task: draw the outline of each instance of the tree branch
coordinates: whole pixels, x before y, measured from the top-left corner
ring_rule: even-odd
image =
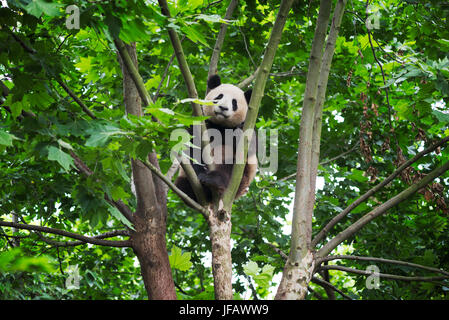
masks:
[[[179,168],[180,164],[180,162],[175,158],[172,164],[168,170],[166,174],[167,179],[172,180],[173,176],[175,175]]]
[[[266,242],[265,243],[269,246],[277,253],[281,256],[284,261],[286,261],[288,257],[288,255],[283,252],[283,251],[273,244]]]
[[[238,87],[242,89],[248,87],[254,79],[255,79],[260,68],[258,67],[251,75],[237,84],[237,88]],[[297,75],[301,75],[302,73],[298,71],[294,71],[292,67],[291,71],[282,72],[272,73],[269,74],[270,77],[289,77]]]
[[[290,248],[289,256],[284,268],[282,279],[276,294],[276,299],[303,299],[307,293],[307,286],[313,274],[314,260],[311,244],[313,211],[315,200],[315,189],[317,170],[319,158],[319,151],[320,140],[318,136],[319,132],[314,125],[320,97],[324,97],[323,89],[327,81],[327,69],[329,69],[340,24],[346,2],[346,0],[338,0],[334,13],[333,20],[326,47],[324,47],[332,5],[332,1],[326,0],[321,0],[312,46],[309,62],[300,126],[297,162],[297,169]],[[321,122],[319,115],[317,119]]]
[[[123,63],[130,75],[145,106],[152,104],[154,103],[150,96],[145,87],[144,82],[132,60],[131,56],[129,54],[123,41],[119,39],[115,39],[114,42],[118,50]],[[194,170],[190,163],[181,163],[186,174],[188,179],[192,186],[200,186],[194,189],[195,194],[202,203],[205,203],[205,197],[203,192],[202,187]],[[166,184],[170,187],[172,186]]]
[[[162,85],[166,78],[168,74],[170,67],[172,64],[174,60],[175,56],[173,53],[169,61],[169,62],[166,67],[162,76],[161,80],[158,85],[155,96],[154,97],[154,102],[155,100],[156,102],[160,95],[160,92]]]
[[[33,231],[37,231],[59,235],[75,239],[86,243],[105,246],[114,247],[131,247],[131,243],[129,240],[121,241],[111,240],[107,240],[99,239],[94,237],[90,237],[58,229],[41,226],[24,224],[4,221],[0,221],[0,226],[10,227],[14,227],[20,229],[24,229]]]
[[[178,63],[179,67],[184,79],[185,83],[187,87],[189,98],[197,99],[198,96],[194,80],[189,67],[182,48],[181,42],[175,30],[169,27],[168,28],[168,32]],[[162,14],[169,18],[170,18],[170,14],[167,2],[166,0],[157,0],[161,8]],[[195,103],[192,103],[193,111],[195,116],[203,116],[201,106]]]
[[[424,178],[419,181],[384,203],[378,206],[370,212],[365,215],[333,238],[317,252],[317,257],[323,257],[327,255],[340,244],[358,231],[368,223],[377,217],[387,212],[389,209],[407,199],[436,178],[449,170],[449,160],[446,163],[427,174]]]
[[[186,175],[188,179],[196,197],[198,201],[202,206],[207,204],[206,198],[203,189],[202,185],[198,178],[194,169],[190,162],[183,161],[181,160],[180,164]]]
[[[208,74],[208,80],[212,76],[218,73],[218,68],[217,68],[220,55],[224,41],[228,25],[226,23],[222,23],[219,31],[210,61],[209,69]],[[226,13],[224,19],[228,21],[231,17],[238,3],[238,0],[231,0],[227,8]]]
[[[209,213],[207,209],[202,206],[192,199],[181,190],[168,178],[148,161],[141,162],[171,188],[174,192],[191,206],[201,213],[206,218],[208,217]]]
[[[335,50],[336,43],[339,31],[347,0],[338,0],[335,7],[330,30],[326,43],[323,55],[322,60],[317,88],[316,99],[313,121],[313,126],[311,158],[311,167],[310,182],[311,186],[310,201],[310,210],[312,213],[315,201],[316,180],[318,172],[318,167],[320,155],[320,149],[322,125],[322,113],[325,100],[328,81],[332,61]]]
[[[168,32],[180,70],[187,88],[189,98],[198,99],[198,95],[193,77],[184,54],[181,42],[175,30],[169,27],[168,28]],[[190,163],[181,163],[191,185],[194,186],[194,191],[197,198],[201,204],[205,204],[205,199],[206,199],[204,191],[192,166]],[[205,121],[200,121],[201,135],[201,150],[203,150],[210,140],[206,128]],[[167,2],[166,0],[158,0],[163,15],[170,18],[170,14]],[[204,116],[200,105],[192,102],[193,115],[198,116]],[[213,171],[215,167],[210,154],[206,153],[202,156],[205,157],[205,161],[208,165],[209,170]]]
[[[57,247],[65,247],[76,246],[86,244],[86,242],[82,241],[56,241],[48,238],[42,235],[40,231],[35,231],[35,232],[41,240],[49,244],[50,245]],[[91,237],[97,239],[102,239],[119,236],[129,236],[129,232],[126,230],[117,230],[115,231],[108,232],[98,235]]]
[[[95,119],[97,118],[81,100],[59,77],[59,76],[54,75],[55,79],[66,92],[82,109],[90,118]],[[9,33],[22,47],[25,51],[34,56],[37,52],[35,49],[29,46],[13,32],[8,28],[5,29],[9,32]]]
[[[385,263],[400,265],[415,268],[417,268],[433,272],[440,273],[444,275],[449,276],[449,272],[439,269],[418,264],[408,262],[404,261],[387,259],[382,258],[370,257],[357,256],[347,255],[333,255],[317,259],[317,265],[325,261],[337,260],[344,259],[348,260],[365,261]]]
[[[349,300],[354,300],[349,296],[347,295],[342,291],[330,283],[324,280],[320,279],[316,277],[312,277],[312,279],[311,281],[316,284],[321,286],[321,287],[330,289],[337,292],[345,298]]]
[[[133,213],[129,207],[121,200],[119,200],[115,201],[115,200],[109,198],[109,197],[105,192],[104,197],[104,199],[113,206],[116,207],[125,218],[132,223],[133,223],[134,219],[133,218]]]
[[[296,183],[291,238],[291,248],[289,256],[290,263],[299,263],[310,248],[312,220],[311,222],[313,208],[311,195],[316,191],[311,189],[311,169],[312,147],[313,127],[315,107],[317,98],[318,84],[322,62],[323,50],[331,12],[332,5],[332,1],[328,0],[321,0],[320,5],[320,9],[317,21],[310,57],[300,126],[297,167]]]
[[[238,87],[242,89],[248,87],[251,83],[257,76],[258,73],[260,69],[260,67],[258,67],[254,72],[253,74],[252,74],[247,78],[240,82],[237,86]]]
[[[405,162],[399,167],[389,176],[376,186],[369,190],[332,219],[315,237],[312,242],[312,247],[316,246],[319,242],[323,240],[327,233],[341,220],[356,207],[366,200],[376,192],[385,186],[389,183],[396,177],[405,169],[425,155],[433,151],[449,141],[449,136],[442,139],[436,143],[415,155],[414,157]]]
[[[133,213],[127,205],[120,200],[116,201],[110,200],[105,192],[104,196],[107,201],[114,206],[131,222],[134,221],[132,217]],[[81,158],[79,158],[73,150],[70,150],[70,154],[74,161],[74,165],[79,171],[87,176],[93,175],[93,171],[83,162]],[[35,118],[37,116],[31,112],[26,112],[22,111],[22,115]],[[9,90],[2,92],[7,95],[9,92]],[[5,85],[0,81],[1,86]],[[8,88],[5,86],[6,90]]]
[[[337,270],[367,276],[375,275],[381,278],[389,279],[393,280],[412,281],[435,281],[447,279],[449,278],[447,275],[443,276],[434,276],[430,277],[418,276],[413,277],[388,274],[376,273],[364,270],[360,270],[346,267],[337,265],[326,265],[324,266],[320,266],[320,270]]]
[[[123,201],[119,200],[116,201],[109,198],[109,197],[105,192],[104,194],[104,199],[109,203],[115,207],[131,222],[133,222],[133,213],[132,211]],[[82,173],[89,177],[90,176],[94,173],[75,153],[74,151],[70,150],[70,154],[74,160],[74,164],[77,169]]]
[[[126,67],[126,68],[130,75],[133,80],[140,97],[145,107],[154,104],[150,96],[145,87],[145,84],[136,67],[123,41],[119,39],[114,39],[114,43],[118,51],[123,63]]]
[[[57,76],[55,79],[66,92],[82,109],[89,117],[93,119],[97,119],[97,118],[93,113],[71,89],[59,78]]]
[[[330,163],[342,157],[346,156],[346,155],[351,153],[356,150],[359,145],[360,142],[358,141],[352,148],[334,157],[324,161],[320,162],[319,165],[323,165],[322,166]]]
[[[387,85],[386,87],[386,82],[385,73],[383,67],[381,63],[378,59],[372,42],[371,34],[371,30],[367,27],[367,31],[369,43],[373,54],[373,56],[381,71],[384,87],[386,99],[388,110],[388,119],[391,131],[394,135],[394,130],[391,117],[391,107],[389,97],[389,91]],[[368,8],[369,2],[369,0],[367,0],[366,4],[366,8]],[[396,143],[399,148],[398,143],[396,136],[395,137]]]
[[[263,58],[256,80],[251,97],[249,108],[242,132],[247,132],[254,129],[260,105],[264,92],[265,87],[274,59],[277,48],[280,42],[283,30],[293,1],[291,0],[283,0],[280,6]],[[238,188],[240,184],[245,166],[245,164],[237,164],[233,166],[231,178],[228,187],[225,191],[223,197],[224,210],[230,212]],[[242,158],[246,161],[250,140],[249,142],[245,134],[238,140],[245,139]]]

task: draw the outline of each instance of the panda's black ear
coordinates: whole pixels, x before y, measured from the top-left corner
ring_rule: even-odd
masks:
[[[252,93],[252,89],[248,89],[244,94],[246,100],[248,105],[249,105]]]
[[[208,80],[208,87],[209,89],[213,89],[221,85],[221,80],[219,76],[217,75],[212,75]]]

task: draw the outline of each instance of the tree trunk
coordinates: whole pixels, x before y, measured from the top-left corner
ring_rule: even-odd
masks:
[[[162,181],[157,178],[154,178],[150,170],[139,160],[133,158],[132,163],[133,179],[136,191],[137,205],[137,210],[133,216],[133,220],[135,231],[131,232],[131,238],[133,249],[140,263],[142,276],[149,299],[153,300],[171,300],[176,299],[176,294],[167,252],[165,236],[166,232],[166,190],[162,185]],[[121,63],[123,76],[123,89],[124,101],[127,114],[142,116],[141,98],[133,80],[125,65],[118,56]],[[135,66],[137,67],[137,57],[135,44],[125,46]],[[154,166],[158,167],[157,158],[152,152],[149,156],[149,160]]]
[[[214,285],[215,299],[220,300],[233,300],[232,283],[232,264],[230,238],[232,225],[231,222],[231,214],[223,210],[211,210],[208,219],[210,233],[210,237],[212,249],[212,268],[214,280]]]
[[[290,257],[287,261],[284,268],[282,279],[275,297],[276,300],[300,300],[305,299],[308,290],[308,286],[313,274],[314,268],[314,258],[312,252],[308,251],[306,255],[302,258],[300,262],[291,262]]]
[[[176,300],[176,295],[170,266],[166,247],[165,232],[165,222],[163,226],[155,219],[143,219],[136,214],[134,226],[136,230],[131,237],[134,252],[135,252],[141,267],[141,272],[149,300]],[[153,214],[158,215],[160,210],[154,210]]]
[[[321,0],[320,7],[310,58],[300,128],[300,142],[298,150],[296,185],[293,214],[291,244],[290,253],[285,266],[282,279],[275,299],[302,299],[306,297],[308,285],[313,275],[315,261],[311,244],[312,224],[312,218],[315,201],[315,188],[320,149],[321,125],[322,118],[321,116],[332,58],[334,53],[336,40],[347,0],[338,0],[335,7],[332,23],[326,46],[323,52],[332,4],[331,0]]]

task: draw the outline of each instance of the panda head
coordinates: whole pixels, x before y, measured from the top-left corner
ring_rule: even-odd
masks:
[[[210,121],[223,127],[234,128],[240,125],[245,121],[252,90],[244,92],[236,86],[231,84],[222,84],[219,75],[212,75],[208,81],[208,89],[210,90],[205,99],[205,100],[212,101],[216,104],[212,105],[206,105],[202,107],[205,116],[210,116],[209,121]]]

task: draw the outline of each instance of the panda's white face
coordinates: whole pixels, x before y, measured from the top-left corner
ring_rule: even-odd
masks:
[[[209,116],[211,121],[222,126],[232,128],[237,126],[244,122],[247,114],[248,106],[247,100],[245,97],[245,93],[239,88],[231,84],[220,84],[209,92],[205,100],[211,101],[215,102],[213,106],[203,106],[204,115]]]
[[[213,75],[208,80],[208,84],[209,92],[206,97],[206,100],[215,102],[213,106],[203,105],[203,111],[204,115],[209,116],[209,120],[214,123],[226,128],[233,128],[238,126],[245,121],[248,109],[248,105],[251,95],[251,90],[244,92],[239,88],[231,84],[222,84],[219,75]]]

